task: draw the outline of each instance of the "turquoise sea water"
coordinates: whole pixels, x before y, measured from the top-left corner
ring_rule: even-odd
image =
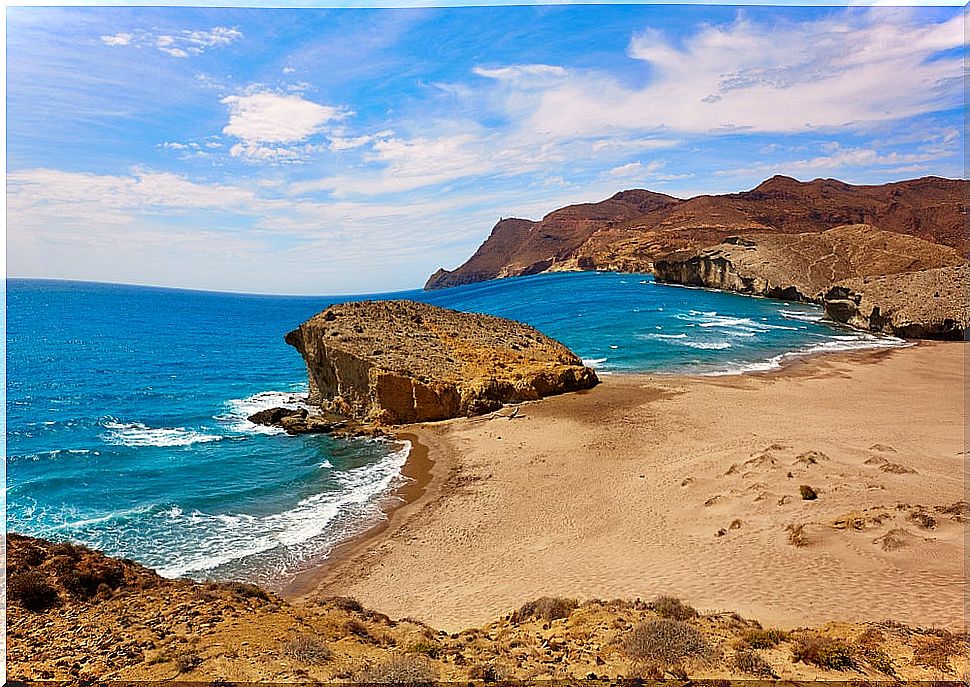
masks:
[[[305,371],[298,353],[283,342],[284,334],[338,298],[239,295],[101,284],[11,280],[7,282],[7,529],[54,539],[70,539],[146,563],[166,575],[279,581],[382,517],[381,506],[400,477],[408,446],[375,440],[335,440],[325,436],[294,437],[248,423],[246,416],[264,407],[300,404],[306,389]],[[578,272],[490,282],[429,293],[416,291],[372,297],[416,299],[455,309],[491,313],[526,322],[563,342],[603,374],[633,372],[722,374],[771,369],[790,357],[818,351],[903,344],[898,340],[839,329],[821,322],[817,307],[656,284],[646,275]]]

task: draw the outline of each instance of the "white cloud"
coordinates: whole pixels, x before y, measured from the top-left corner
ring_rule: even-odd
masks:
[[[496,80],[521,83],[526,82],[533,83],[540,80],[544,81],[564,77],[568,74],[567,70],[560,66],[541,64],[525,64],[491,68],[479,66],[473,69],[473,73],[479,76]]]
[[[608,130],[668,130],[702,133],[727,131],[795,132],[901,119],[959,105],[963,69],[961,56],[936,56],[939,52],[963,47],[963,20],[962,15],[940,24],[910,25],[903,14],[871,11],[864,15],[847,13],[836,19],[764,25],[741,18],[728,25],[705,26],[677,45],[660,32],[648,29],[631,39],[628,55],[650,67],[651,80],[642,88],[625,87],[608,74],[573,71],[544,85],[528,84],[509,107],[518,111],[525,95],[539,102],[529,116],[528,125],[551,136],[581,135]],[[506,67],[510,75],[531,65]]]
[[[222,132],[240,141],[229,149],[232,155],[254,161],[297,161],[324,149],[322,145],[306,143],[311,137],[326,130],[326,124],[345,118],[349,113],[340,108],[319,104],[294,94],[284,94],[267,91],[258,91],[240,95],[227,96],[220,101],[229,108],[229,120]]]
[[[921,163],[938,160],[941,156],[954,153],[941,148],[934,148],[911,153],[902,153],[895,151],[881,152],[873,148],[854,147],[846,148],[836,142],[821,145],[822,151],[829,154],[807,158],[767,163],[760,163],[740,168],[715,171],[716,176],[765,176],[778,173],[790,174],[807,173],[826,176],[836,174],[838,170],[845,168],[897,167],[910,170],[923,169]]]
[[[159,33],[154,30],[140,30],[100,36],[101,40],[105,45],[114,47],[129,46],[141,48],[153,47],[173,57],[180,58],[187,58],[191,55],[200,55],[208,48],[227,45],[243,37],[242,33],[238,28],[217,26],[207,30],[185,30],[169,33]]]

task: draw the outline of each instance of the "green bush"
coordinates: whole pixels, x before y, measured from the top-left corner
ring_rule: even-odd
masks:
[[[788,633],[777,629],[764,629],[759,628],[749,630],[743,633],[741,637],[744,642],[754,649],[768,649],[773,648],[780,643],[789,639]]]
[[[734,669],[743,674],[764,678],[773,678],[777,677],[770,664],[758,653],[752,649],[742,648],[737,651],[734,656],[732,662]]]

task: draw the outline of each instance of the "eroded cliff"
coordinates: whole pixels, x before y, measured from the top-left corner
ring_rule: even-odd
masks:
[[[332,305],[285,336],[287,342],[298,350],[306,362],[309,381],[309,403],[368,422],[390,424],[440,420],[494,410],[507,402],[525,401],[564,392],[590,388],[598,382],[596,374],[565,346],[524,324],[492,316],[454,311],[416,302],[399,300],[354,302]]]
[[[828,290],[824,295],[825,314],[831,319],[851,326],[908,338],[959,340],[965,339],[970,322],[970,307],[967,302],[970,295],[970,265],[965,263],[958,266],[881,276],[846,280]]]
[[[907,235],[884,231],[865,224],[840,226],[823,232],[790,235],[760,232],[727,238],[723,243],[699,250],[675,252],[654,262],[654,272],[659,282],[705,287],[797,301],[820,302],[825,291],[842,280],[917,271],[962,264],[964,260],[954,249]]]

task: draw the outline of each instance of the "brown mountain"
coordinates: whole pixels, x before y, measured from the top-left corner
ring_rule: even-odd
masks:
[[[970,255],[970,239],[966,231],[970,181],[929,177],[875,186],[854,186],[830,178],[804,182],[777,175],[749,191],[734,194],[697,196],[686,201],[644,190],[624,191],[602,202],[569,206],[552,212],[539,221],[505,218],[494,227],[490,236],[467,262],[453,271],[440,270],[430,277],[424,288],[431,290],[502,277],[527,275],[545,271],[606,269],[622,271],[651,271],[654,258],[675,250],[705,248],[719,243],[732,234],[754,232],[793,234],[822,231],[846,224],[870,224],[884,231],[908,234],[954,248],[964,256]]]

